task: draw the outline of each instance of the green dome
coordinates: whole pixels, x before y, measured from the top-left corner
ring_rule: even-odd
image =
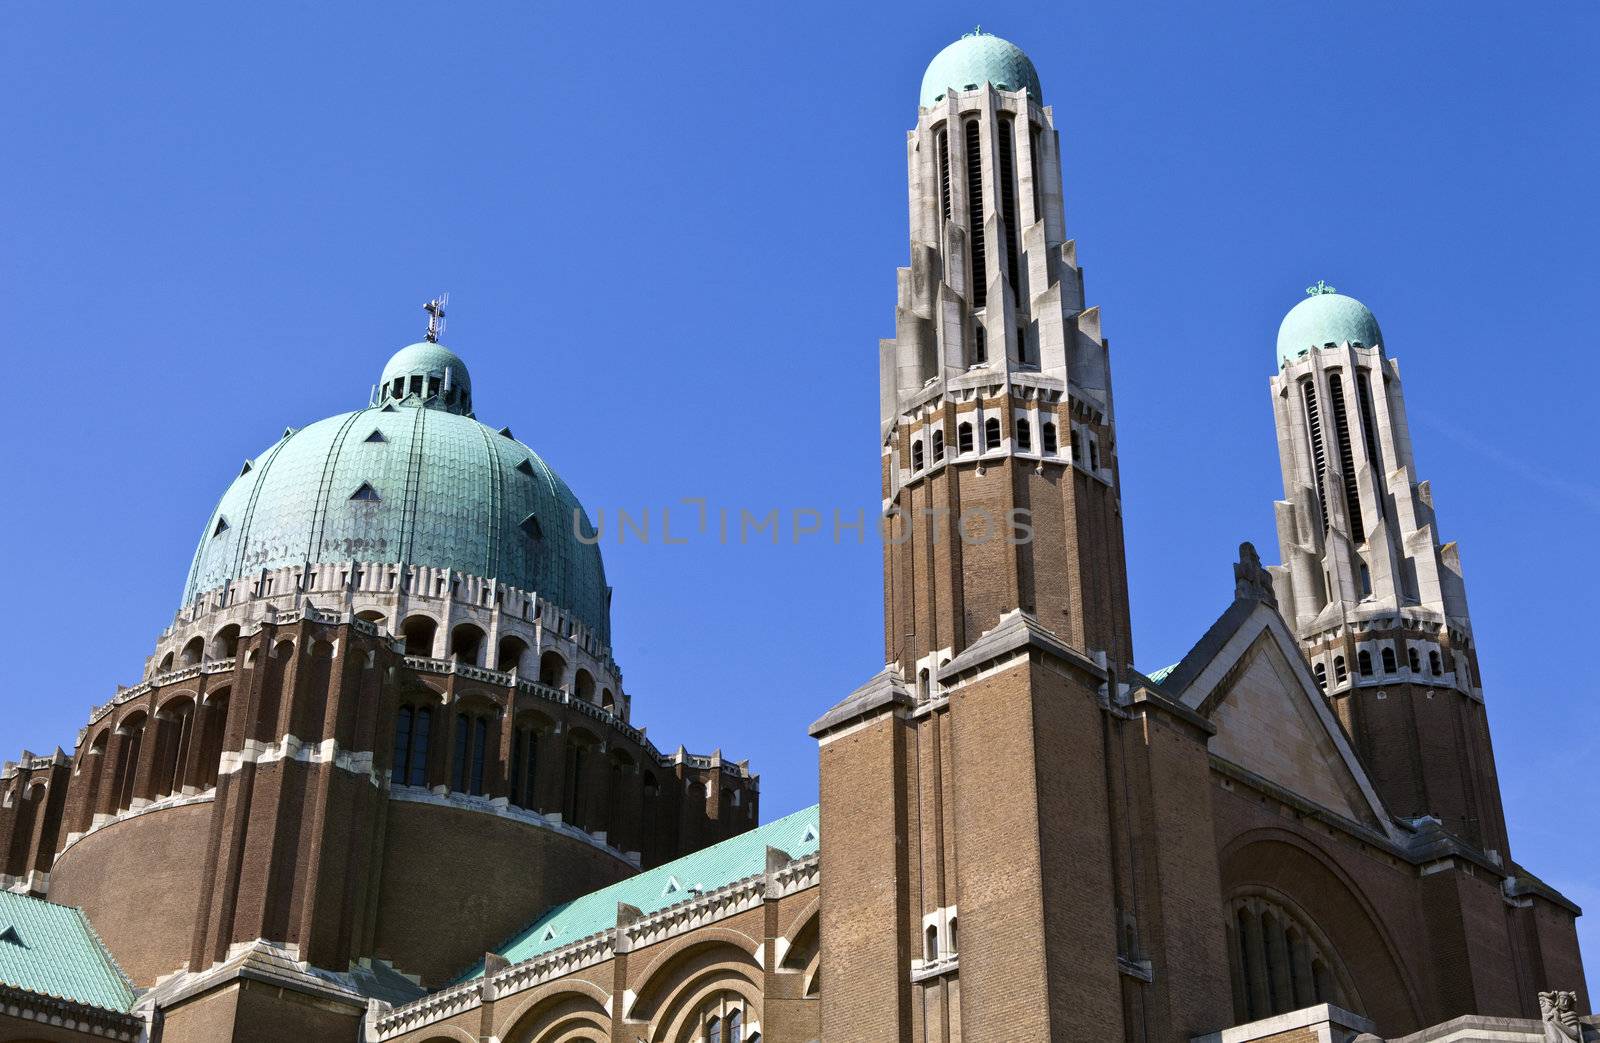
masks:
[[[286,566],[353,561],[413,564],[452,569],[530,591],[571,612],[609,644],[608,590],[599,546],[584,544],[574,532],[575,513],[587,533],[594,531],[578,500],[563,481],[525,444],[462,413],[414,396],[315,422],[286,435],[248,463],[223,495],[204,530],[185,586],[184,601],[236,578]],[[434,344],[416,344],[398,352],[384,372],[386,380],[428,372],[420,367],[437,363],[457,367],[451,379],[466,384],[466,369],[455,355]]]
[[[1382,344],[1382,338],[1377,321],[1370,310],[1353,298],[1330,291],[1313,293],[1291,309],[1281,323],[1277,343],[1280,361],[1291,361],[1308,350],[1330,344],[1358,343],[1369,348]]]
[[[1042,92],[1037,72],[1027,55],[1015,45],[994,35],[979,32],[965,36],[940,51],[928,66],[922,81],[920,105],[926,109],[945,97],[947,89],[968,90],[991,82],[997,89],[1009,91],[1026,90],[1035,101],[1042,101]]]

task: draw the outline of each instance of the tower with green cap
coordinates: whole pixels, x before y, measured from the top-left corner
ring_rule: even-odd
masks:
[[[1278,604],[1300,641],[1317,680],[1346,726],[1387,807],[1404,818],[1431,816],[1499,862],[1508,859],[1506,834],[1458,548],[1440,540],[1430,485],[1416,474],[1399,366],[1388,354],[1378,322],[1366,305],[1319,280],[1283,318],[1276,341],[1277,371],[1271,381],[1285,498],[1275,504],[1282,564],[1272,569]]]

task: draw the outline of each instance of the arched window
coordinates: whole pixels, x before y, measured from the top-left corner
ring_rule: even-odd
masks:
[[[201,662],[204,654],[205,641],[204,637],[196,636],[189,641],[183,648],[181,658],[181,666],[187,667],[197,665]]]
[[[1370,569],[1365,563],[1359,563],[1358,568],[1361,591],[1361,596],[1364,598],[1371,596],[1372,592]]]
[[[195,783],[201,790],[213,787],[217,784],[226,733],[231,692],[225,688],[209,694],[204,700],[203,709],[204,722],[199,739],[200,743],[199,773]]]
[[[1054,455],[1058,453],[1058,437],[1056,424],[1051,421],[1047,421],[1042,424],[1041,431],[1042,449],[1045,454]]]
[[[1442,676],[1442,660],[1439,651],[1435,650],[1429,650],[1429,665],[1430,673],[1434,676]]]
[[[924,960],[929,963],[936,961],[938,957],[938,944],[937,929],[935,925],[929,923],[925,929],[925,947]]]
[[[157,760],[152,789],[154,796],[159,797],[178,792],[183,786],[183,772],[188,760],[194,714],[194,702],[187,698],[180,698],[163,707],[157,716]]]
[[[601,689],[600,700],[600,704],[602,708],[613,713],[618,713],[620,709],[617,705],[614,694],[610,688],[606,687]]]
[[[935,430],[932,434],[931,446],[932,458],[934,463],[943,462],[945,445],[944,442],[944,434],[942,430]]]
[[[141,750],[144,741],[147,721],[144,715],[140,713],[132,716],[121,724],[118,730],[122,732],[122,751],[117,768],[115,809],[119,811],[130,807],[135,795],[136,774]]]
[[[397,716],[391,780],[394,784],[421,787],[427,785],[427,763],[430,746],[433,714],[430,708],[406,705],[399,708]]]
[[[593,676],[585,669],[579,668],[574,675],[573,686],[573,695],[580,700],[587,703],[595,702],[595,682]]]
[[[450,654],[463,664],[471,666],[481,666],[483,645],[485,637],[483,630],[474,624],[466,623],[456,626],[451,633]]]
[[[563,800],[562,813],[564,822],[583,828],[583,816],[586,811],[584,775],[587,768],[590,751],[586,742],[574,738],[567,741],[563,783]]]
[[[218,659],[227,659],[236,657],[240,631],[240,627],[236,624],[229,624],[218,631],[212,640],[212,657]]]
[[[1234,899],[1226,926],[1236,1021],[1254,1021],[1325,1002],[1349,1008],[1351,1001],[1347,975],[1332,948],[1320,932],[1280,904],[1262,895]]]
[[[1100,466],[1100,459],[1097,441],[1091,436],[1087,441],[1087,445],[1089,460],[1089,466],[1091,471],[1098,473]]]
[[[949,921],[948,930],[948,946],[951,953],[958,953],[958,917],[952,916]]]
[[[405,655],[431,658],[434,654],[435,638],[438,624],[430,617],[418,615],[407,618],[402,625],[402,634],[405,644]]]
[[[561,688],[565,682],[566,672],[566,661],[559,653],[553,650],[547,650],[540,656],[539,680],[541,684],[551,688]]]
[[[172,671],[174,666],[174,653],[169,651],[162,659],[157,669],[158,674],[164,674]]]
[[[531,810],[537,810],[537,795],[538,749],[542,731],[531,724],[519,724],[514,733],[512,746],[511,781],[509,800],[512,804]]]
[[[683,1038],[691,1039],[701,1043],[759,1043],[761,1036],[751,1021],[751,1012],[747,1009],[743,997],[734,992],[722,992],[704,1004],[691,1024],[691,1032]]]
[[[528,650],[527,642],[516,636],[501,637],[497,651],[495,669],[502,672],[509,672],[515,669],[520,670],[523,665],[522,660],[524,655]]]
[[[986,329],[980,324],[975,327],[974,365],[982,365],[987,364]]]
[[[1381,657],[1383,669],[1386,674],[1394,674],[1397,670],[1397,661],[1395,652],[1392,646],[1386,646],[1381,649]]]
[[[1032,447],[1030,422],[1026,419],[1018,419],[1016,426],[1017,448],[1021,451],[1031,451]]]
[[[1360,675],[1365,677],[1373,675],[1373,667],[1371,653],[1367,650],[1363,649],[1358,651],[1358,671]]]
[[[974,446],[973,430],[970,422],[962,422],[958,427],[958,447],[957,452],[962,455],[973,452]]]
[[[923,455],[923,445],[921,439],[917,439],[912,441],[911,450],[911,467],[914,472],[922,470],[924,464]]]
[[[1408,646],[1407,651],[1408,663],[1410,670],[1414,673],[1421,673],[1421,665],[1419,651],[1415,646]]]
[[[1317,662],[1313,668],[1313,672],[1316,683],[1320,691],[1326,692],[1327,688],[1327,674],[1325,665],[1321,662]]]
[[[471,795],[483,795],[488,741],[488,721],[484,716],[475,713],[461,712],[456,715],[455,747],[452,765],[452,790]]]
[[[1001,444],[1001,433],[1000,422],[997,417],[990,417],[985,421],[984,434],[984,451],[998,449]]]
[[[1342,656],[1336,656],[1333,662],[1335,679],[1336,683],[1342,684],[1347,680],[1348,676],[1346,665],[1346,659]]]
[[[930,694],[930,671],[925,667],[918,672],[918,694],[923,699],[927,699]]]

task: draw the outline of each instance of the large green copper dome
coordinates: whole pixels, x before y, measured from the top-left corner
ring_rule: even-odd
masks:
[[[1042,92],[1038,75],[1032,62],[1022,50],[1010,42],[991,34],[976,32],[963,37],[940,51],[928,66],[922,81],[920,105],[925,108],[933,105],[944,97],[948,89],[961,90],[973,89],[989,82],[999,90],[1014,91],[1026,89],[1034,101],[1042,101]]]
[[[1291,309],[1282,321],[1277,340],[1280,362],[1291,361],[1308,350],[1330,344],[1356,343],[1366,347],[1381,346],[1382,338],[1377,321],[1371,311],[1358,300],[1335,292],[1320,283],[1314,292]]]
[[[184,601],[232,579],[290,565],[359,561],[423,565],[457,570],[530,591],[567,610],[609,643],[608,591],[599,547],[581,541],[574,530],[575,514],[585,532],[592,533],[588,517],[567,485],[525,444],[474,419],[465,407],[471,383],[458,356],[429,342],[404,348],[386,366],[378,405],[318,421],[283,437],[249,462],[226,490],[206,526],[186,584]],[[412,392],[411,377],[420,377],[421,393]]]

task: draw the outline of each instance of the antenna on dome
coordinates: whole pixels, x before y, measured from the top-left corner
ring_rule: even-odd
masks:
[[[448,304],[449,294],[444,293],[425,304],[423,309],[430,315],[426,335],[426,340],[431,343],[437,343],[445,328],[446,305]]]

